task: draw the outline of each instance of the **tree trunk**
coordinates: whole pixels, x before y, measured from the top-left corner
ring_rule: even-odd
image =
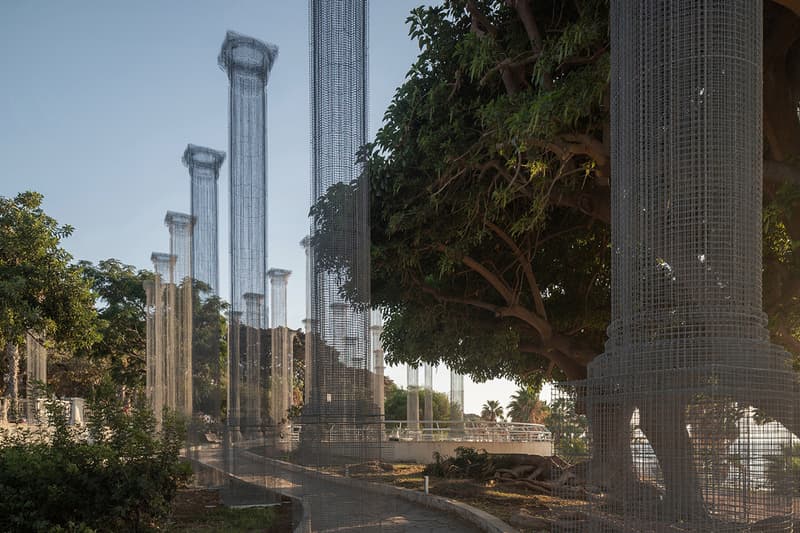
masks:
[[[640,406],[640,427],[647,437],[657,457],[664,478],[665,494],[662,506],[667,513],[674,513],[673,519],[684,520],[703,520],[707,515],[699,481],[694,463],[692,445],[686,426],[686,406],[682,403],[670,405],[665,402],[656,404],[651,403]]]
[[[20,359],[18,347],[14,342],[6,342],[7,373],[6,378],[5,403],[3,410],[4,417],[7,421],[7,414],[10,407],[13,415],[17,407],[17,403],[19,395],[19,363]]]

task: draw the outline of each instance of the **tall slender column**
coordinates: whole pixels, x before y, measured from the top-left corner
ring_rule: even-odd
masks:
[[[384,404],[384,351],[380,337],[383,331],[382,318],[382,312],[378,309],[371,310],[371,323],[370,327],[371,339],[371,346],[373,358],[373,380],[372,391],[373,401],[376,405],[381,418],[385,415]]]
[[[182,162],[188,169],[191,180],[191,215],[193,219],[191,272],[194,279],[208,286],[207,293],[216,294],[219,286],[218,225],[218,180],[220,168],[227,155],[223,152],[200,146],[189,144],[184,151]]]
[[[154,302],[155,280],[148,280],[142,281],[146,299],[145,304],[146,336],[146,397],[148,401],[148,406],[155,411],[154,400],[154,389],[156,381],[155,337],[155,325]]]
[[[451,431],[454,433],[463,432],[464,426],[463,422],[464,418],[464,375],[450,369],[450,411]]]
[[[410,431],[419,431],[419,369],[415,366],[407,365],[407,426]]]
[[[38,401],[43,392],[40,387],[47,385],[47,348],[32,335],[28,333],[25,338],[26,354],[26,374],[27,378],[26,395],[28,406],[28,420],[32,422],[36,420],[39,416]]]
[[[263,307],[264,294],[244,293],[245,312],[243,320],[246,330],[246,345],[244,353],[244,373],[242,384],[244,395],[244,401],[242,407],[242,417],[245,434],[251,437],[258,437],[262,435],[261,401],[263,392],[261,385],[261,370],[263,358],[261,343],[261,325],[263,320],[260,314]]]
[[[170,283],[170,274],[172,259],[170,254],[154,252],[151,256],[154,269],[153,304],[153,335],[154,365],[152,407],[157,421],[161,422],[163,409],[167,406],[167,359],[168,341],[168,323],[167,294]]]
[[[306,259],[305,315],[306,317],[303,321],[305,333],[304,374],[304,395],[303,402],[305,406],[311,406],[311,393],[314,371],[313,345],[315,328],[312,323],[312,287],[313,267],[313,249],[310,244],[310,238],[307,236],[301,240],[300,245],[304,248]]]
[[[275,439],[276,445],[283,446],[290,444],[291,436],[288,418],[288,412],[292,404],[293,367],[292,354],[292,347],[294,335],[287,327],[287,283],[292,271],[280,269],[269,269],[268,274],[271,284],[271,326],[271,363],[270,410],[271,422],[275,429]]]
[[[357,152],[367,142],[367,0],[309,0],[310,17],[311,61],[312,171],[311,204],[315,203],[334,186],[351,184],[362,175],[363,168],[357,161]],[[370,339],[368,311],[363,307],[351,305],[341,297],[342,280],[338,273],[329,271],[314,262],[312,281],[312,371],[306,375],[310,377],[310,399],[303,413],[322,423],[337,420],[350,440],[349,451],[355,458],[374,448],[353,441],[355,435],[372,437],[373,433],[360,431],[363,424],[374,421],[375,411],[369,397]],[[350,285],[358,295],[359,302],[369,304],[370,278],[369,265],[368,180],[361,180],[354,196],[342,208],[353,215],[344,218],[325,244],[325,252],[339,257],[345,256],[350,266]],[[322,219],[311,220],[312,243],[322,226]],[[303,439],[313,440],[317,438],[313,432],[307,432],[304,422]]]
[[[218,60],[219,65],[227,74],[230,82],[229,95],[230,245],[231,289],[231,310],[245,312],[244,293],[263,294],[267,293],[267,110],[267,85],[269,74],[278,53],[277,47],[246,36],[229,31],[222,45]],[[268,317],[266,301],[262,299],[258,314],[263,321]],[[259,327],[267,327],[262,322]]]
[[[287,327],[287,289],[288,279],[292,271],[272,268],[268,271],[271,287],[271,306],[272,310],[271,321],[271,328],[282,327]]]
[[[186,416],[191,416],[192,408],[192,253],[193,218],[188,214],[168,211],[165,218],[165,225],[169,228],[170,240],[170,252],[175,258],[173,278],[175,297],[174,301],[175,335],[176,340],[174,358],[174,380],[169,383],[174,389],[174,408]]]
[[[433,419],[433,369],[432,365],[425,363],[423,367],[424,375],[424,420],[427,424],[426,427],[431,428]]]
[[[242,370],[241,361],[241,327],[242,311],[229,311],[228,344],[228,385],[227,408],[227,423],[230,439],[235,442],[241,439],[241,394],[242,390],[241,381]]]

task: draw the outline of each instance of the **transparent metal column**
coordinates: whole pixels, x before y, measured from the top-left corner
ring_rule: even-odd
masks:
[[[192,253],[191,270],[193,278],[207,287],[204,292],[216,295],[219,285],[218,220],[218,184],[219,170],[226,157],[225,152],[210,149],[205,147],[189,144],[184,151],[182,162],[188,169],[191,180],[191,212],[194,222],[192,238]]]
[[[168,211],[165,218],[165,225],[169,228],[170,240],[170,252],[175,258],[173,275],[174,293],[175,347],[174,362],[174,380],[169,383],[174,389],[174,410],[189,418],[192,414],[192,337],[193,333],[192,320],[192,259],[193,217],[188,214]]]

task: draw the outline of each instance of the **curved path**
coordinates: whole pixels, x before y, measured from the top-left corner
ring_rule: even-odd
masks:
[[[310,518],[312,531],[336,533],[352,532],[365,533],[374,531],[391,533],[402,532],[428,532],[443,533],[458,532],[471,533],[481,531],[474,526],[447,513],[432,509],[398,498],[384,495],[363,489],[352,488],[303,472],[291,471],[272,461],[261,460],[246,452],[237,451],[229,461],[233,463],[233,474],[241,480],[256,486],[267,488],[302,499]],[[224,468],[223,449],[197,451],[194,457],[201,462],[217,468]]]

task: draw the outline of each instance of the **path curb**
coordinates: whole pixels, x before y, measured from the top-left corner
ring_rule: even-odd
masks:
[[[425,493],[420,491],[357,479],[320,471],[316,469],[262,456],[249,451],[240,449],[240,453],[244,456],[262,461],[266,460],[293,472],[302,473],[351,488],[364,489],[387,496],[393,496],[431,508],[447,512],[454,515],[488,533],[515,533],[519,531],[495,516],[462,502],[440,496]]]

